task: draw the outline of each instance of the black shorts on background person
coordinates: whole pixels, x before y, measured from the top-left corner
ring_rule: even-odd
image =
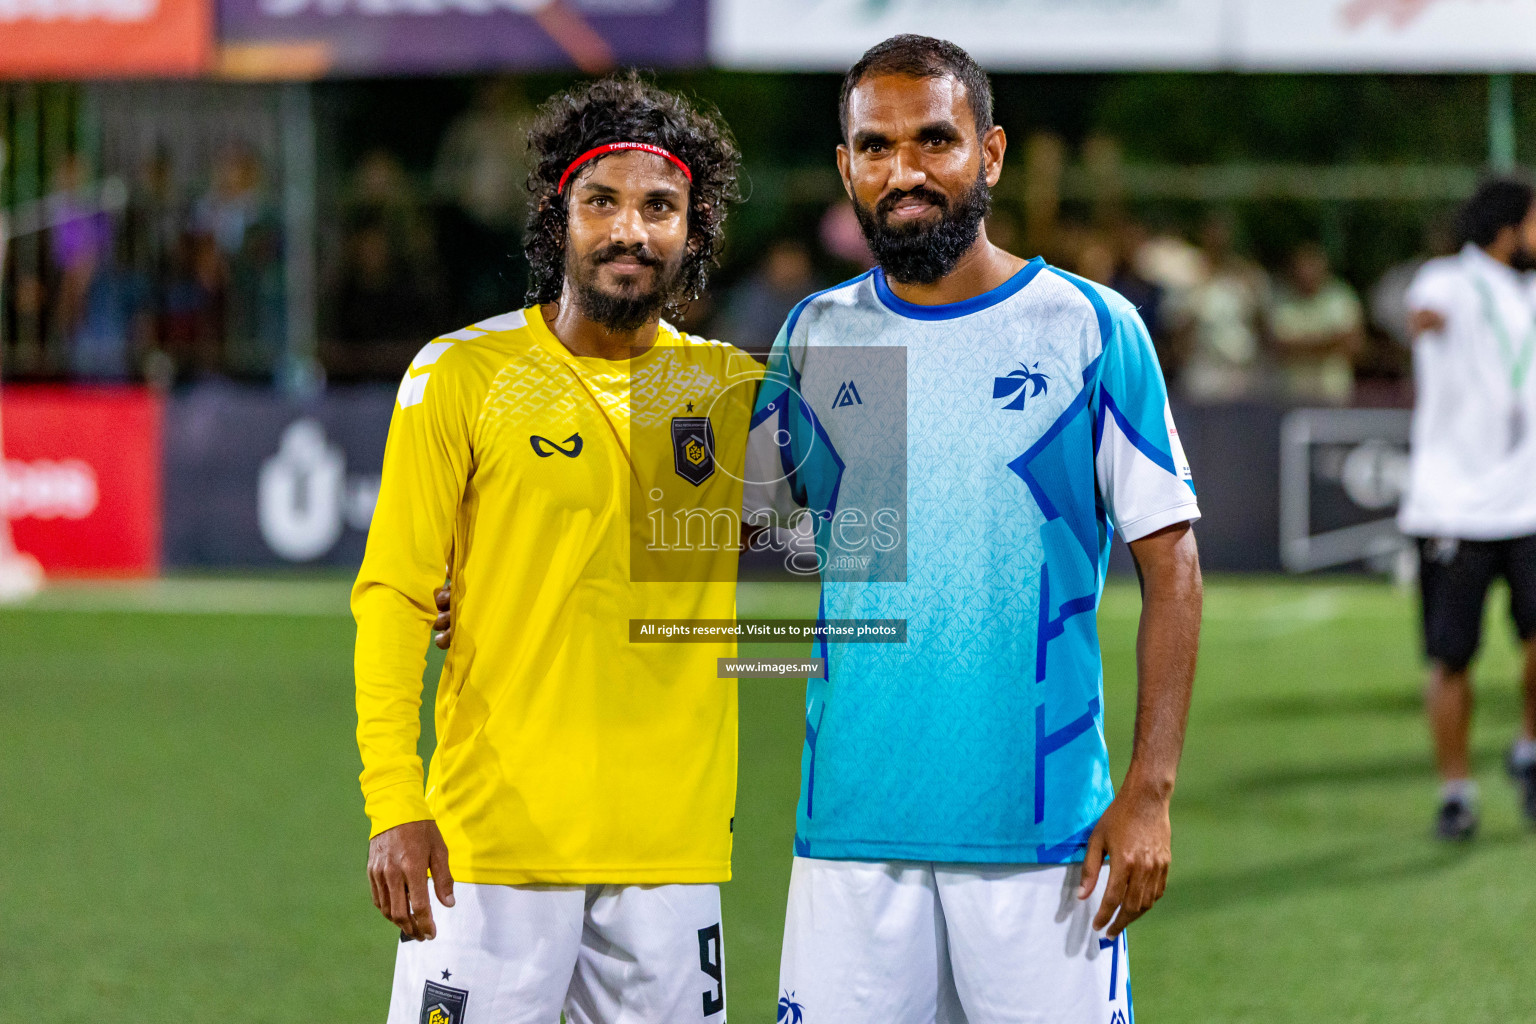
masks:
[[[1511,614],[1517,635],[1523,643],[1536,638],[1536,535],[1500,541],[1419,540],[1420,576],[1425,651],[1426,656],[1458,672],[1467,670],[1480,646],[1486,600],[1492,584],[1501,577],[1510,585]]]

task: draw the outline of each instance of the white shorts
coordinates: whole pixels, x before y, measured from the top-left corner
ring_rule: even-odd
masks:
[[[1107,864],[1092,898],[1078,901],[1081,865],[960,865],[794,859],[782,956],[777,1021],[785,1024],[1133,1024],[1125,934],[1112,941],[1090,927],[1108,880]]]
[[[724,1024],[723,949],[718,885],[708,884],[641,886],[513,886],[461,883],[454,885],[455,907],[443,907],[432,891],[432,910],[438,937],[428,941],[400,941],[388,1024],[559,1024],[563,1010],[569,1024]]]

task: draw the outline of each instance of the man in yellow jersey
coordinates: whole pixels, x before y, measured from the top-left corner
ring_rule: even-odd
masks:
[[[372,828],[368,873],[376,906],[401,929],[390,1024],[530,1024],[632,1022],[724,1021],[723,953],[717,883],[729,878],[736,775],[736,681],[716,679],[717,658],[734,656],[734,643],[629,644],[631,619],[734,618],[736,541],[652,537],[651,524],[740,509],[740,469],[759,366],[742,351],[682,334],[659,318],[702,289],[735,188],[738,151],[719,117],[627,74],[586,85],[548,101],[531,131],[530,306],[440,337],[423,348],[402,381],[386,450],[381,491],[351,606],[358,625],[356,676],[363,791]],[[436,749],[425,781],[417,751],[424,653],[435,618],[434,588],[453,579],[455,638],[436,691]]]

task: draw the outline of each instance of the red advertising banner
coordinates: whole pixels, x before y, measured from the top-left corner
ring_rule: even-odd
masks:
[[[162,401],[143,389],[106,389],[51,387],[9,387],[0,392],[0,423],[5,445],[3,470],[0,474],[0,511],[10,520],[17,549],[37,558],[47,573],[145,575],[156,573],[160,562]]]
[[[0,78],[26,79],[196,75],[210,68],[213,40],[213,0],[0,0]]]

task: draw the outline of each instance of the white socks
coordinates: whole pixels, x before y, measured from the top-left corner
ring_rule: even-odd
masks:
[[[1477,801],[1477,782],[1469,778],[1447,780],[1441,785],[1441,802],[1457,801],[1470,806]]]
[[[1478,795],[1478,789],[1476,781],[1470,778],[1444,780],[1441,789],[1441,802],[1458,801],[1470,806],[1476,803]],[[1515,769],[1524,769],[1536,764],[1536,739],[1520,737],[1515,740],[1509,759]]]

